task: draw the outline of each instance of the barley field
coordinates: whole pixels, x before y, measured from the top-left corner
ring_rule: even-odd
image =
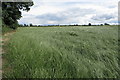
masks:
[[[110,27],[110,26],[86,26],[82,27],[38,27],[40,28],[35,27],[19,28],[18,29],[15,33],[8,37],[11,39],[5,43],[7,44],[3,47],[6,49],[6,53],[3,54],[3,58],[6,60],[2,62],[6,64],[3,65],[4,72],[3,77],[6,78],[120,78],[120,59],[118,51],[118,28],[115,26]]]

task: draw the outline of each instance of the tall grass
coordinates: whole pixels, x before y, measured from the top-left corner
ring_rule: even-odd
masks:
[[[14,30],[5,25],[1,25],[3,27],[0,28],[1,30],[2,35],[3,34],[13,31]]]
[[[4,65],[4,70],[6,70],[3,76],[5,78],[120,78],[120,64],[118,64],[119,61],[118,56],[119,58],[118,47],[118,36],[117,27],[94,27],[90,26],[92,27],[62,27],[42,28],[19,28],[17,32],[13,35],[12,34],[11,39],[6,46],[7,48],[7,53],[3,55],[6,60],[8,64]]]

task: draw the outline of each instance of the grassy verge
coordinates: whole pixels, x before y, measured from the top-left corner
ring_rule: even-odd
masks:
[[[120,65],[118,62],[120,61],[119,57],[118,48],[118,31],[117,27],[96,27],[90,26],[92,27],[62,27],[42,28],[19,28],[17,32],[11,36],[11,39],[6,46],[7,48],[7,52],[8,53],[4,54],[4,58],[6,58],[7,62],[6,66],[5,64],[3,69],[8,68],[6,72],[4,73],[3,77],[6,78],[120,78]]]
[[[2,34],[6,34],[5,33],[13,31],[14,30],[8,27],[2,27]]]

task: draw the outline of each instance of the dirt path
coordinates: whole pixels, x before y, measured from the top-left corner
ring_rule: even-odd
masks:
[[[3,72],[2,68],[3,62],[2,54],[6,53],[5,52],[5,49],[4,51],[3,47],[8,40],[9,40],[9,36],[10,36],[17,31],[11,31],[13,32],[9,32],[5,34],[1,35],[0,36],[0,79],[2,79],[2,74]]]
[[[0,79],[2,79],[2,50],[3,52],[2,47],[3,43],[2,42],[2,36],[0,34]]]

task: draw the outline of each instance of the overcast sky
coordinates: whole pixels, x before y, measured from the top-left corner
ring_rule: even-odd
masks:
[[[23,16],[19,21],[20,24],[24,24],[24,23],[28,24],[32,23],[33,24],[39,25],[44,24],[89,24],[87,23],[98,24],[104,23],[117,24],[118,22],[118,1],[120,0],[33,0],[34,4],[34,5],[29,12],[22,12],[22,16]]]

